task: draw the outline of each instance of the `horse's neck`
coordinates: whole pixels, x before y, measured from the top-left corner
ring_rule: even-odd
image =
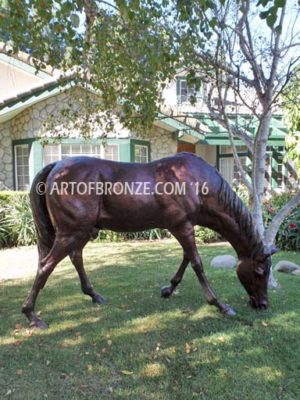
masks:
[[[253,227],[249,227],[248,234],[241,228],[241,224],[224,210],[218,211],[215,215],[209,218],[207,226],[217,232],[229,242],[235,250],[239,259],[246,258],[251,258],[256,248],[258,249],[262,247],[262,243],[259,238],[259,237],[255,235]]]

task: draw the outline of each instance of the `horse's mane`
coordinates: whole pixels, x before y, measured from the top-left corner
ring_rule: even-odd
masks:
[[[242,201],[238,196],[232,189],[226,180],[220,175],[221,179],[221,186],[218,197],[219,202],[228,212],[231,217],[235,220],[239,227],[241,233],[245,235],[249,244],[249,248],[252,258],[255,258],[255,256],[263,252],[264,246],[256,227],[251,214]]]

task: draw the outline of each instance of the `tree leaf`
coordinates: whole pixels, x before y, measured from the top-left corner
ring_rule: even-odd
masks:
[[[70,18],[71,20],[72,25],[76,28],[78,28],[80,24],[80,19],[78,15],[79,14],[72,14]]]
[[[277,8],[281,8],[285,6],[286,2],[286,0],[275,0],[275,1],[274,3]]]
[[[129,376],[133,375],[133,371],[126,370],[122,370],[121,373],[124,375]]]

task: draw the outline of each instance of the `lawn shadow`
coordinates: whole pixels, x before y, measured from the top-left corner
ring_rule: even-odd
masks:
[[[40,295],[37,308],[42,311],[42,316],[49,325],[49,329],[41,332],[27,330],[25,319],[20,314],[20,307],[32,283],[32,279],[18,282],[7,281],[3,287],[0,310],[1,322],[0,372],[5,373],[5,385],[0,390],[1,399],[12,388],[12,398],[42,398],[46,392],[48,398],[58,398],[161,399],[222,399],[232,395],[232,389],[244,399],[257,398],[257,393],[265,392],[264,399],[274,399],[281,392],[281,398],[295,399],[299,384],[293,380],[296,375],[296,368],[291,367],[291,359],[296,365],[298,350],[296,338],[299,316],[296,311],[300,300],[295,301],[292,309],[282,303],[284,292],[280,294],[271,293],[272,308],[260,314],[247,307],[247,296],[238,282],[234,271],[218,271],[208,270],[208,275],[221,299],[229,303],[237,309],[238,317],[232,318],[221,315],[216,309],[205,304],[204,296],[192,270],[188,270],[184,280],[176,294],[169,300],[160,299],[160,286],[167,283],[179,264],[181,251],[171,246],[169,254],[162,256],[162,249],[151,246],[147,249],[133,251],[133,246],[121,247],[122,253],[114,257],[106,253],[105,259],[95,248],[86,259],[86,269],[95,289],[108,298],[108,304],[104,306],[93,305],[90,299],[82,294],[75,270],[67,262],[59,266]],[[215,253],[206,252],[206,259]]]

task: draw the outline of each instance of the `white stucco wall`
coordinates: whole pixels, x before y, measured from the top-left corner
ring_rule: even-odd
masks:
[[[49,82],[55,79],[50,75],[43,74],[43,76],[34,73],[33,68],[17,60],[12,57],[8,57],[3,54],[0,54],[3,59],[0,58],[0,102],[8,98],[12,98],[17,95],[21,93],[25,92],[44,83]],[[33,72],[28,72],[24,70],[24,65],[29,69],[33,70]],[[23,68],[20,67],[21,64]]]

